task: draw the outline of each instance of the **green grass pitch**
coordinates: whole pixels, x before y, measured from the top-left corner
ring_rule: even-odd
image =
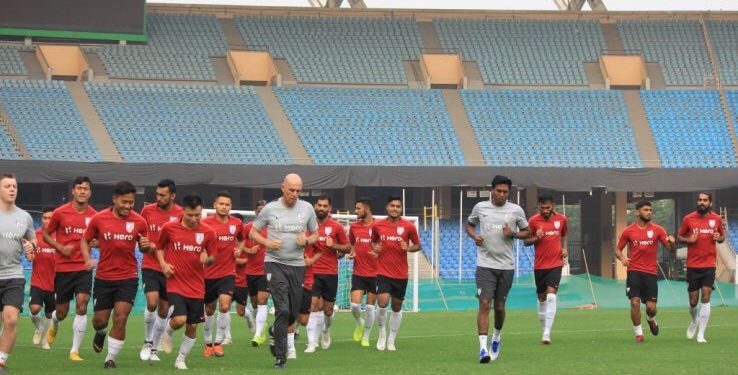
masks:
[[[686,339],[685,333],[689,317],[687,309],[661,309],[657,317],[662,331],[658,337],[651,336],[644,321],[646,339],[643,344],[635,344],[628,309],[579,310],[559,310],[552,335],[553,346],[540,345],[540,329],[535,310],[508,310],[503,336],[501,355],[497,361],[486,365],[478,364],[475,312],[437,312],[405,313],[397,342],[398,352],[378,352],[374,347],[364,348],[352,341],[353,320],[349,313],[339,313],[333,325],[333,345],[327,352],[320,349],[314,354],[303,354],[306,341],[305,329],[297,342],[298,358],[288,362],[288,372],[323,374],[535,374],[734,374],[738,372],[738,308],[714,307],[706,336],[708,343],[700,344]],[[117,361],[118,370],[102,370],[105,352],[98,354],[91,350],[93,331],[89,328],[80,354],[86,361],[74,363],[67,359],[71,337],[71,318],[61,324],[57,340],[49,352],[31,345],[32,325],[28,317],[22,317],[17,344],[8,362],[10,373],[27,374],[94,374],[106,371],[118,374],[156,375],[180,372],[173,367],[175,354],[161,354],[162,361],[157,363],[143,363],[138,358],[143,333],[142,316],[132,316],[129,321],[126,343]],[[249,374],[272,373],[273,360],[267,347],[251,348],[250,336],[242,320],[233,314],[232,325],[234,344],[225,347],[225,358],[203,358],[202,353],[202,327],[198,333],[198,342],[187,359],[190,374]],[[175,336],[175,351],[181,334],[179,330]],[[376,339],[376,327],[372,335],[372,345]]]

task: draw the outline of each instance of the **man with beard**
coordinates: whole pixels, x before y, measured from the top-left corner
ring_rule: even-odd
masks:
[[[710,299],[711,293],[714,288],[716,263],[716,243],[722,243],[725,239],[722,219],[719,215],[711,211],[712,205],[712,197],[710,193],[702,192],[698,194],[696,211],[686,215],[683,219],[678,238],[680,242],[688,244],[687,261],[687,277],[691,319],[687,332],[687,338],[692,340],[697,332],[697,343],[706,343],[704,335],[711,311]],[[701,304],[697,306],[701,294]]]
[[[538,213],[529,220],[529,225],[532,236],[523,242],[527,245],[535,245],[534,271],[538,301],[538,318],[543,330],[542,341],[544,345],[552,344],[550,336],[556,313],[557,305],[557,296],[563,265],[563,259],[569,255],[564,243],[568,230],[568,221],[564,215],[555,212],[555,203],[552,196],[545,195],[538,198]]]
[[[651,222],[652,216],[652,206],[650,202],[645,200],[639,202],[635,205],[637,220],[625,229],[621,235],[615,251],[615,255],[627,269],[626,294],[631,302],[631,318],[634,330],[636,343],[640,343],[644,340],[641,320],[640,305],[642,301],[646,306],[647,321],[651,332],[655,337],[659,332],[659,327],[655,320],[658,291],[657,279],[658,257],[658,243],[660,242],[670,251],[674,251],[675,238],[667,234],[663,227]],[[627,245],[630,253],[626,256],[622,251]]]

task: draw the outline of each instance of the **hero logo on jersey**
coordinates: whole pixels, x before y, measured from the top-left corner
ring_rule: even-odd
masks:
[[[126,230],[128,233],[132,233],[135,227],[135,223],[133,222],[126,222]]]
[[[647,235],[649,239],[653,238],[654,232],[653,230],[648,230],[647,233]]]
[[[708,223],[711,228],[714,228],[716,224],[716,221],[714,219],[710,219]]]
[[[204,239],[204,233],[196,233],[195,236],[195,240],[198,245],[202,244],[202,243]]]
[[[229,231],[231,235],[235,234],[236,229],[236,225],[229,225]]]
[[[332,228],[330,227],[326,227],[324,230],[326,236],[330,236],[330,235],[332,232]]]
[[[396,230],[397,234],[401,236],[404,232],[404,227],[397,227]]]
[[[555,229],[559,230],[561,226],[561,222],[557,220],[553,222]]]

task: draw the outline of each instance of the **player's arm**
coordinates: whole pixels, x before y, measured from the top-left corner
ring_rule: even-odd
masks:
[[[309,246],[317,242],[318,240],[319,235],[316,228],[316,231],[312,231],[309,235],[306,233],[302,233],[298,236],[297,240],[297,244],[302,247]]]
[[[686,221],[687,220],[683,220],[682,226],[680,228],[678,234],[678,239],[680,243],[692,244],[696,242],[698,238],[698,234],[694,233],[690,234],[691,229]]]
[[[307,267],[312,265],[322,256],[322,252],[318,251],[317,251],[310,257],[305,257],[305,266]]]
[[[529,224],[522,209],[520,207],[516,220],[515,225],[518,229],[518,232],[513,232],[511,228],[506,224],[503,228],[503,234],[513,239],[518,239],[523,240],[531,236],[531,232]]]
[[[253,225],[249,233],[249,237],[255,242],[259,245],[264,247],[269,250],[279,250],[282,244],[281,240],[269,240],[262,236],[260,232],[255,228],[256,224]]]
[[[326,244],[327,245],[334,250],[339,253],[340,257],[351,252],[351,245],[342,227],[337,233],[336,242],[329,238],[331,242],[330,246],[327,241]]]
[[[155,249],[156,253],[155,252],[156,257],[159,262],[162,272],[167,278],[172,276],[174,273],[174,266],[166,262],[165,258],[165,254],[164,250],[168,244],[170,239],[169,232],[168,228],[163,227],[160,233]]]
[[[235,264],[238,266],[242,266],[247,264],[248,262],[248,258],[242,258],[240,257],[235,259]]]
[[[469,237],[472,238],[477,246],[482,246],[484,240],[481,235],[481,233],[478,234],[476,230],[476,226],[479,222],[479,216],[477,206],[475,205],[467,221],[466,228],[466,232]]]
[[[96,238],[98,234],[98,223],[97,218],[93,217],[86,229],[80,241],[80,252],[83,260],[85,264],[85,269],[88,271],[93,269],[96,264],[95,260],[91,259],[91,247],[90,242]]]
[[[624,253],[623,250],[627,244],[628,244],[629,240],[626,234],[627,233],[622,233],[618,243],[615,249],[615,255],[617,259],[621,262],[623,266],[627,267],[629,262],[629,260]]]
[[[400,245],[406,247],[405,250],[409,253],[418,252],[421,248],[421,246],[417,231],[415,227],[413,226],[409,232],[408,236],[409,242],[410,240],[411,245],[408,246],[408,244],[404,242]]]
[[[669,251],[674,252],[676,248],[675,243],[676,242],[673,236],[669,235],[664,231],[661,237],[660,236],[660,241],[665,248]]]
[[[242,253],[244,252],[245,248],[245,241],[242,240],[238,242],[234,250],[234,258],[237,260],[239,260]]]
[[[138,234],[138,245],[140,253],[146,253],[150,252],[155,249],[154,244],[148,237],[148,227],[146,222],[142,222],[142,227]]]
[[[538,228],[536,231],[534,227],[530,231],[535,230],[535,234],[527,238],[523,239],[523,243],[526,245],[533,245],[543,238],[544,234],[541,228]]]
[[[713,240],[717,242],[718,243],[723,243],[725,240],[725,235],[724,228],[721,219],[718,223],[718,229],[713,235]]]
[[[215,261],[215,256],[212,254],[217,254],[217,246],[218,242],[213,231],[205,235],[209,237],[209,241],[207,241],[204,250],[200,252],[200,262],[206,266],[212,265]]]
[[[25,256],[28,261],[33,261],[35,257],[35,251],[37,250],[38,246],[36,235],[33,229],[33,221],[30,215],[26,214],[26,232],[24,233],[24,237],[21,241],[22,248]]]
[[[67,258],[71,256],[73,249],[74,249],[72,245],[67,245],[65,246],[55,240],[52,235],[56,231],[60,224],[59,221],[60,221],[59,214],[55,211],[52,215],[50,222],[43,228],[42,232],[44,241],[50,246],[54,248],[57,251],[63,256]]]

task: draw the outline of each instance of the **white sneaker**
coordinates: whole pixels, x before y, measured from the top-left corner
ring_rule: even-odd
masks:
[[[313,343],[308,343],[307,347],[304,352],[307,353],[313,353],[316,351],[317,345]]]
[[[397,350],[395,346],[395,344],[393,340],[392,341],[388,340],[387,345],[387,350],[390,351],[395,351]]]
[[[161,360],[160,359],[156,351],[152,351],[149,358],[149,361],[153,362],[157,362]]]
[[[551,340],[550,335],[548,335],[544,334],[541,340],[542,344],[547,345],[551,344]]]
[[[159,346],[162,348],[157,350],[165,351],[163,352],[167,353],[171,353],[173,349],[172,344],[173,339],[172,336],[165,331],[162,336]]]
[[[245,316],[247,317],[246,318],[247,326],[251,334],[254,334],[255,332],[255,324],[254,317],[250,314]]]
[[[329,348],[331,344],[331,340],[330,329],[322,332],[321,339],[321,345],[322,349],[326,350],[329,349]]]
[[[377,350],[382,351],[384,351],[386,347],[386,332],[382,329],[380,329],[378,338],[376,346]]]
[[[183,359],[177,358],[174,365],[175,368],[181,370],[186,370],[188,369],[185,363],[185,360]]]
[[[41,345],[41,349],[48,350],[52,349],[51,348],[47,341],[46,343],[45,340]]]
[[[501,338],[494,340],[491,343],[490,353],[491,361],[494,361],[499,357],[501,344]]]
[[[233,343],[232,338],[233,337],[225,337],[223,341],[222,340],[221,345],[229,345]]]
[[[693,322],[691,322],[687,330],[687,338],[691,340],[692,339],[695,337],[697,331],[698,325],[697,323]]]
[[[707,340],[703,337],[697,337],[697,340],[695,340],[699,343],[707,343]]]
[[[297,354],[295,349],[288,349],[287,354],[287,359],[295,359],[297,358]]]
[[[41,342],[42,333],[40,331],[36,330],[35,329],[32,340],[33,345],[39,345]]]
[[[139,356],[141,361],[149,361],[151,356],[153,345],[152,343],[146,342],[145,342],[140,351]]]

